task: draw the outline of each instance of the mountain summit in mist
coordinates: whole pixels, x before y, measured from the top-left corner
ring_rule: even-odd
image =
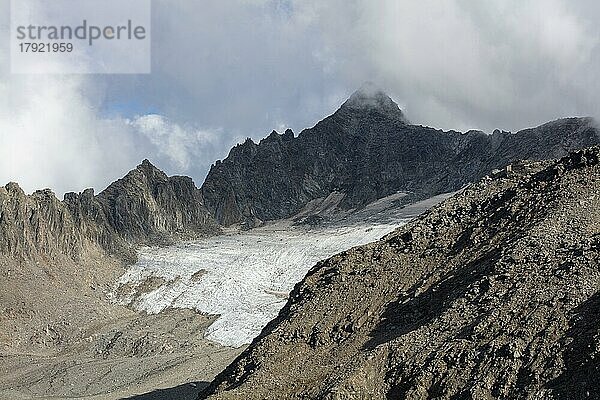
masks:
[[[390,118],[396,117],[401,119],[408,123],[398,105],[382,90],[373,83],[368,82],[352,94],[347,101],[342,104],[341,110],[347,110],[351,112],[372,112],[389,114]]]
[[[343,209],[357,208],[400,191],[410,193],[410,199],[427,198],[437,194],[454,191],[517,159],[538,160],[565,156],[569,151],[600,143],[600,133],[590,118],[573,118],[561,120],[515,133],[496,131],[492,136],[476,130],[463,133],[455,131],[444,131],[410,124],[396,103],[386,94],[370,83],[355,92],[334,114],[294,137],[290,130],[281,136],[275,132],[257,144],[250,140],[233,148],[226,159],[213,165],[202,187],[202,191],[207,207],[222,225],[241,223],[253,226],[262,221],[289,217],[297,213],[310,201],[324,198],[337,191],[344,195],[339,206]]]

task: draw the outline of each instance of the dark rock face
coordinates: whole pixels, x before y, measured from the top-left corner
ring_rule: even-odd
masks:
[[[109,225],[121,236],[131,242],[142,243],[148,242],[153,243],[169,240],[174,237],[182,239],[215,233],[217,226],[210,214],[204,206],[200,190],[196,188],[191,178],[179,176],[169,177],[153,165],[146,159],[142,164],[99,194],[96,199],[104,211]]]
[[[578,151],[556,162],[518,163],[486,177],[378,242],[350,250],[316,265],[290,295],[290,299],[279,315],[238,359],[216,378],[201,398],[220,399],[421,399],[428,398],[451,399],[473,398],[480,399],[551,399],[596,398],[600,390],[600,322],[598,318],[600,285],[600,146]]]
[[[80,193],[67,193],[61,203],[50,190],[38,191],[28,197],[17,184],[11,183],[0,189],[0,254],[23,259],[45,258],[62,255],[78,259],[93,248],[129,260],[134,258],[132,245],[145,244],[161,244],[175,239],[196,237],[217,232],[219,228],[204,206],[200,190],[196,188],[192,180],[186,177],[168,177],[146,160],[139,166],[95,197],[92,188]]]
[[[577,118],[561,120],[513,134],[497,131],[491,136],[477,131],[462,133],[451,131],[447,132],[409,124],[400,109],[387,95],[368,86],[356,92],[339,110],[310,129],[304,130],[296,139],[290,130],[282,135],[274,132],[258,144],[248,140],[232,149],[228,157],[213,166],[202,188],[207,207],[221,224],[227,225],[291,217],[312,199],[324,197],[335,191],[346,194],[342,206],[347,208],[360,207],[380,198],[402,191],[414,193],[413,200],[456,190],[518,159],[538,160],[562,157],[572,150],[600,143],[600,133],[591,119]]]

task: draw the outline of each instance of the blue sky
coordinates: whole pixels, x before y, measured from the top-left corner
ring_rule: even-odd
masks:
[[[213,161],[225,157],[230,147],[247,136],[257,140],[275,129],[291,128],[297,133],[333,112],[364,81],[374,81],[398,102],[411,122],[446,129],[518,130],[564,116],[579,115],[600,116],[600,89],[596,74],[600,70],[599,27],[600,8],[593,1],[541,0],[449,0],[443,1],[371,0],[154,0],[152,28],[152,75],[67,75],[25,76],[9,74],[7,43],[0,44],[0,182],[17,181],[28,191],[51,186],[59,194],[91,187],[100,190],[147,157],[168,173],[191,175],[199,186]],[[0,33],[8,35],[8,0],[0,0]]]

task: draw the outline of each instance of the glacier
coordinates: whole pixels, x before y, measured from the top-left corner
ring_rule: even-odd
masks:
[[[238,347],[249,344],[278,313],[287,301],[287,296],[293,288],[317,262],[350,248],[375,241],[406,223],[450,195],[442,195],[404,207],[396,205],[399,195],[394,195],[374,203],[359,211],[346,214],[323,226],[313,227],[294,224],[293,220],[276,221],[250,231],[226,230],[222,235],[160,248],[156,247],[139,249],[139,260],[119,278],[115,292],[118,302],[148,313],[158,313],[169,308],[187,308],[218,317],[205,333],[206,338],[225,346]]]

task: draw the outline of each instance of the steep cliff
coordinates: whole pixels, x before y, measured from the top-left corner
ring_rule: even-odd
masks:
[[[555,162],[518,163],[485,178],[377,243],[347,251],[315,266],[295,288],[286,306],[244,353],[214,381],[201,398],[220,399],[285,399],[302,398],[337,399],[512,398],[578,399],[595,397],[600,391],[600,325],[598,319],[600,280],[600,147],[581,150]]]
[[[170,241],[174,238],[181,239],[192,238],[204,235],[217,233],[218,229],[217,225],[205,206],[200,190],[196,188],[191,178],[180,176],[169,177],[150,163],[147,159],[142,164],[99,194],[96,199],[104,211],[108,225],[129,242],[149,244]]]
[[[467,132],[445,131],[410,124],[400,109],[386,94],[368,86],[356,92],[332,115],[296,136],[289,130],[281,135],[275,131],[257,144],[250,140],[233,148],[226,159],[213,165],[202,188],[207,207],[221,224],[226,225],[276,219],[292,216],[311,200],[328,196],[331,192],[342,192],[345,196],[341,206],[347,208],[361,207],[375,200],[400,191],[413,193],[412,199],[425,198],[445,192],[454,191],[513,161],[521,159],[539,160],[565,156],[569,151],[600,143],[600,132],[590,118],[574,118],[557,121],[516,133],[496,131],[491,136],[478,131]]]
[[[81,259],[87,250],[96,249],[103,249],[128,256],[128,247],[124,241],[116,235],[106,220],[104,212],[93,196],[93,192],[89,190],[79,195],[67,194],[64,202],[59,201],[51,190],[35,191],[32,195],[26,195],[16,183],[10,183],[4,187],[0,187],[0,254],[18,259],[27,259],[50,260],[59,256],[64,256],[77,260]]]
[[[11,183],[0,189],[0,254],[21,259],[33,259],[66,256],[79,260],[87,250],[94,249],[129,260],[134,257],[131,245],[164,243],[176,239],[195,237],[218,232],[217,225],[204,205],[200,191],[189,177],[168,177],[146,160],[142,164],[95,197],[92,188],[80,193],[67,193],[61,203],[49,189],[26,195],[16,183]]]

